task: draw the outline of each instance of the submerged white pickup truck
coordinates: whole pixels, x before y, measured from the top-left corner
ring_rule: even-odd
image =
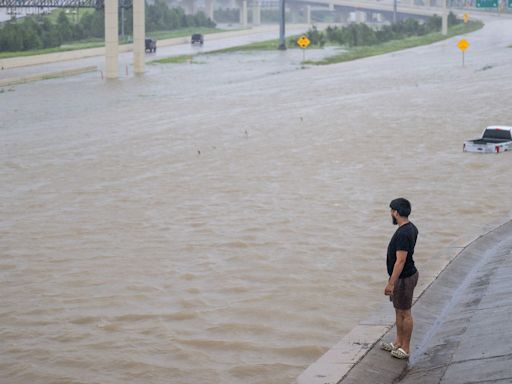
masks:
[[[481,138],[467,141],[464,142],[463,147],[464,152],[498,153],[512,150],[512,127],[508,126],[490,126],[485,128]]]

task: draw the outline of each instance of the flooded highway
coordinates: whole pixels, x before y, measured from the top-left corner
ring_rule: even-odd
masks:
[[[420,230],[415,256],[422,286],[454,256],[447,249],[460,236],[481,229],[496,218],[511,215],[512,154],[488,155],[462,153],[462,141],[478,136],[486,125],[512,125],[509,100],[512,95],[512,20],[490,18],[483,29],[465,37],[470,43],[463,68],[456,37],[436,44],[347,63],[320,67],[300,65],[300,51],[205,55],[192,64],[147,65],[147,75],[103,82],[96,73],[5,88],[0,94],[0,339],[0,383],[179,383],[268,384],[289,383],[360,320],[379,307],[384,298],[386,247],[393,231],[388,206],[390,200],[401,195],[413,203],[411,219]]]

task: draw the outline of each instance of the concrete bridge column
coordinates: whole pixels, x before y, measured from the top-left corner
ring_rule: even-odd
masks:
[[[341,24],[348,24],[349,22],[350,16],[350,12],[345,11],[341,11],[339,14],[339,20]]]
[[[261,4],[260,0],[253,0],[252,5],[252,25],[260,25],[261,23]]]
[[[373,12],[372,15],[372,21],[376,23],[381,23],[383,22],[383,18],[382,13],[377,12]]]
[[[447,35],[448,31],[448,15],[447,4],[447,0],[441,0],[443,5],[442,25],[442,33],[443,35]]]
[[[106,63],[106,79],[114,79],[118,78],[118,0],[105,0],[105,41]]]
[[[289,3],[289,8],[291,15],[291,22],[294,23],[298,23],[300,18],[300,12],[302,7],[300,4],[296,3]]]
[[[311,19],[311,7],[310,5],[306,5],[305,9],[306,23],[307,24],[312,24]]]
[[[145,4],[144,0],[133,0],[133,49],[134,71],[136,74],[140,74],[144,73],[145,67],[144,68],[145,44]]]
[[[207,17],[210,18],[213,22],[214,18],[213,0],[205,0],[205,12]]]
[[[261,23],[261,4],[259,0],[254,0],[253,2],[252,21],[253,25],[260,25]]]
[[[240,25],[244,27],[246,27],[248,23],[247,8],[247,0],[242,0],[238,2],[240,11]]]

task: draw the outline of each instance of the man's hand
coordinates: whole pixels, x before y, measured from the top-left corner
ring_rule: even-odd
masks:
[[[387,296],[391,296],[393,294],[394,288],[394,284],[391,284],[388,282],[385,288],[384,293]]]

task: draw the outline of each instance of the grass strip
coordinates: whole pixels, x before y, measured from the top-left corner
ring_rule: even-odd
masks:
[[[381,44],[370,46],[353,47],[347,52],[331,56],[321,60],[315,61],[306,61],[302,64],[326,65],[350,61],[382,54],[434,43],[440,41],[450,38],[454,36],[475,31],[483,27],[483,23],[479,21],[473,21],[467,24],[460,24],[449,28],[447,36],[439,32],[421,36],[414,36],[398,40],[389,41]]]
[[[439,32],[421,36],[414,36],[398,40],[394,40],[377,45],[356,47],[352,48],[347,52],[342,53],[338,55],[334,55],[318,61],[306,61],[302,64],[325,65],[349,61],[382,54],[434,43],[458,35],[475,31],[483,27],[483,23],[478,21],[473,21],[466,24],[460,24],[449,28],[447,36]],[[193,62],[196,56],[212,54],[239,52],[276,50],[279,44],[279,39],[264,41],[206,52],[193,55],[182,55],[151,61],[150,64],[160,64]]]
[[[235,52],[254,51],[277,50],[279,43],[279,39],[270,40],[266,41],[252,43],[244,45],[236,46],[217,50],[208,52],[209,54],[214,53],[228,53]]]
[[[174,56],[161,59],[157,60],[150,61],[149,64],[179,64],[193,61],[195,55],[180,55],[178,56]]]
[[[193,62],[194,58],[198,56],[205,55],[224,53],[238,52],[257,51],[261,51],[276,50],[279,44],[279,39],[265,41],[252,43],[238,46],[211,51],[198,53],[194,55],[183,55],[165,58],[157,60],[150,61],[149,64],[161,64],[176,63]]]

